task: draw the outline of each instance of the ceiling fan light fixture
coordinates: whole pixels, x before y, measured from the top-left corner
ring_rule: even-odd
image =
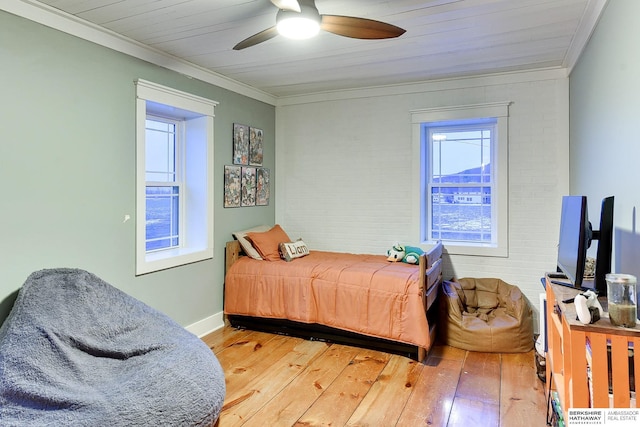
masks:
[[[301,40],[310,38],[316,36],[320,30],[320,17],[316,10],[310,11],[304,9],[299,13],[294,11],[280,10],[277,16],[277,29],[279,34],[287,38]],[[310,13],[314,11],[316,13]]]
[[[320,15],[315,5],[315,0],[271,0],[271,3],[279,9],[276,16],[276,25],[268,28],[249,37],[236,44],[232,49],[241,50],[269,40],[279,35],[294,39],[307,39],[315,36],[322,30],[336,35],[358,39],[375,40],[393,38],[398,37],[405,33],[404,29],[391,24],[370,19],[349,16],[335,15]]]

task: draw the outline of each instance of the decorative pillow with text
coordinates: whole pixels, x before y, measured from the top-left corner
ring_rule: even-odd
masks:
[[[279,251],[282,259],[288,262],[296,258],[300,258],[309,254],[309,250],[306,244],[301,240],[294,242],[284,242],[279,244]]]

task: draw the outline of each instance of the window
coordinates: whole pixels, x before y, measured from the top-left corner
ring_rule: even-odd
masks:
[[[136,83],[137,104],[136,123],[137,130],[136,189],[136,274],[143,274],[206,259],[213,257],[213,122],[215,102],[138,79]]]
[[[421,243],[430,244],[439,240],[444,242],[450,253],[474,255],[507,256],[507,220],[507,128],[508,104],[504,103],[413,111],[412,115],[414,128],[414,153],[418,159],[415,168],[419,198],[416,202],[417,212],[415,220]]]
[[[154,116],[147,113],[145,139],[146,204],[145,202],[146,216],[145,222],[146,230],[146,251],[160,250],[179,247],[180,242],[181,218],[180,212],[185,209],[181,204],[182,183],[183,179],[180,164],[180,155],[182,147],[182,134],[183,122]]]
[[[427,171],[426,176],[427,212],[426,240],[466,243],[492,244],[495,240],[491,198],[494,181],[491,165],[491,154],[495,132],[495,119],[466,122],[462,121],[427,123],[423,124],[423,137],[427,146],[425,162]]]

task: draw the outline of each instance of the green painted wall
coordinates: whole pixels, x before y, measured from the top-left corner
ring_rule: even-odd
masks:
[[[589,215],[593,223],[599,220],[601,198],[611,195],[615,196],[613,272],[634,274],[640,278],[640,228],[638,224],[638,210],[640,206],[640,169],[637,164],[640,157],[640,135],[638,128],[640,89],[640,27],[637,20],[640,15],[640,3],[636,0],[613,0],[608,2],[605,10],[587,46],[570,76],[570,180],[571,194],[587,194],[589,202]],[[594,257],[597,245],[592,244],[591,251]]]
[[[30,273],[43,268],[74,267],[88,270],[115,286],[167,314],[185,326],[221,312],[223,302],[224,246],[232,231],[259,224],[274,222],[275,167],[275,107],[83,40],[8,13],[0,12],[0,83],[2,87],[0,107],[0,180],[2,184],[0,234],[0,322],[7,316],[18,290]],[[137,77],[217,101],[215,124],[215,198],[214,259],[146,275],[135,278],[135,122],[135,81]],[[272,170],[272,197],[270,206],[229,209],[222,208],[223,166],[232,160],[232,125],[234,121],[261,128],[265,131],[265,166]],[[123,222],[125,214],[131,216],[131,221]]]

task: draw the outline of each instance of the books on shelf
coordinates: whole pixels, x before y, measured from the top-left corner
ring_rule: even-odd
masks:
[[[551,425],[555,427],[565,427],[564,413],[563,413],[558,393],[554,390],[551,394],[551,401],[553,410],[551,420]]]

